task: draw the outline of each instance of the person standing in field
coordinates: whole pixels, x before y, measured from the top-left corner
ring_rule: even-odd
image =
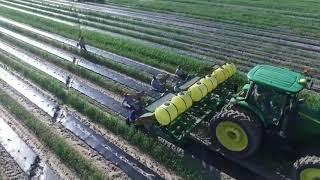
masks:
[[[81,36],[78,43],[77,42],[77,47],[81,46],[80,47],[80,49],[85,51],[86,53],[87,51],[85,41],[83,36]]]

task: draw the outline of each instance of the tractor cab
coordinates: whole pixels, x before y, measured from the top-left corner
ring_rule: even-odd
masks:
[[[262,120],[265,126],[273,125],[277,126],[293,113],[297,113],[297,111],[293,112],[291,111],[297,106],[298,102],[297,94],[306,86],[306,82],[305,78],[302,74],[291,71],[289,69],[270,66],[268,65],[258,65],[250,71],[247,75],[248,79],[251,83],[243,88],[246,93],[243,100],[238,102],[240,105],[250,109],[252,111]]]

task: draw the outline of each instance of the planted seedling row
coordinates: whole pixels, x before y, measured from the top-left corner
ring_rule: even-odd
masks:
[[[140,163],[129,155],[120,149],[90,128],[81,122],[69,112],[65,112],[60,118],[56,118],[57,122],[61,123],[64,127],[73,133],[81,139],[100,154],[106,159],[110,161],[121,169],[132,178],[144,179],[148,179],[148,177],[153,177],[157,179],[161,178],[154,172]],[[40,93],[32,87],[24,83],[8,72],[1,68],[1,79],[3,80],[20,93],[24,95],[28,99],[35,104],[49,115],[55,119],[56,108],[58,105],[53,101]]]
[[[101,78],[101,83],[103,83],[107,78],[113,81],[109,82],[111,83],[102,86],[108,89],[108,85],[112,86],[113,83],[117,82],[128,87],[137,91],[144,91],[147,95],[155,97],[158,94],[151,91],[151,86],[124,75],[100,65],[91,62],[77,55],[73,54],[61,49],[58,49],[49,45],[40,42],[14,32],[8,30],[3,28],[0,28],[1,33],[3,33],[7,36],[9,36],[23,42],[29,44],[21,47],[28,46],[28,45],[32,47],[28,48],[36,47],[32,50],[37,52],[37,54],[44,55],[48,53],[52,55],[50,59],[55,58],[55,61],[68,61],[67,65],[62,65],[69,70],[77,67],[77,65],[86,69],[94,72],[106,78]],[[121,87],[115,87],[113,91],[121,94]],[[74,58],[76,58],[77,63],[73,64]],[[21,42],[19,44],[16,40],[16,44],[21,46]],[[37,49],[43,50],[43,52],[39,52]],[[75,72],[82,71],[79,70]],[[95,78],[91,80],[96,80]],[[122,95],[125,93],[123,91]]]

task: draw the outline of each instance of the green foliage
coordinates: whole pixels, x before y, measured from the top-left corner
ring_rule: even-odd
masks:
[[[299,95],[299,97],[304,99],[305,104],[310,108],[319,112],[320,112],[320,94],[312,91],[307,90],[303,90]]]
[[[290,33],[295,33],[308,36],[320,37],[319,29],[320,25],[318,20],[320,16],[319,10],[320,6],[316,1],[287,0],[277,1],[263,1],[259,0],[255,1],[249,0],[221,0],[217,1],[197,0],[170,0],[172,1],[164,0],[151,1],[129,0],[108,0],[107,3],[114,3],[120,5],[124,5],[137,8],[149,10],[180,13],[184,15],[220,22],[230,23],[269,29],[272,30],[276,29]]]
[[[166,70],[173,73],[177,65],[182,65],[184,69],[190,72],[198,72],[207,67],[208,65],[206,62],[193,59],[189,57],[178,55],[176,53],[172,52],[162,49],[150,47],[147,45],[141,43],[129,41],[129,40],[121,38],[116,38],[109,35],[97,32],[91,31],[83,31],[82,35],[86,40],[87,43],[108,51],[131,58],[138,61]],[[71,26],[43,18],[34,16],[1,7],[0,8],[0,15],[7,17],[16,21],[22,22],[31,25],[36,28],[42,29],[47,31],[65,36],[69,38],[77,40],[78,36],[77,31],[78,33],[78,27],[74,26]]]
[[[103,172],[97,169],[91,162],[87,160],[83,157],[72,147],[62,138],[61,138],[54,132],[43,123],[37,119],[29,112],[22,106],[9,96],[0,90],[0,104],[6,108],[9,112],[13,114],[19,119],[25,123],[28,128],[33,131],[36,136],[57,155],[61,160],[63,162],[68,166],[76,171],[82,179],[106,179]]]
[[[0,54],[0,60],[4,63],[20,73],[26,78],[29,79],[38,85],[43,89],[48,91],[57,97],[62,103],[69,105],[84,115],[90,118],[94,122],[101,124],[107,129],[123,138],[133,145],[138,147],[143,152],[149,155],[157,161],[186,179],[206,179],[207,175],[200,172],[199,170],[189,166],[188,164],[183,158],[172,152],[172,150],[155,139],[128,125],[122,120],[110,114],[106,113],[104,109],[96,106],[83,99],[79,94],[73,91],[65,91],[62,84],[53,78],[26,64],[18,62],[15,60],[4,57]]]
[[[126,66],[122,64],[114,62],[114,61],[97,56],[92,54],[79,52],[77,48],[72,48],[63,44],[56,42],[51,40],[53,39],[49,39],[39,36],[38,35],[18,28],[5,23],[0,22],[1,26],[11,29],[22,34],[24,34],[37,40],[46,42],[47,43],[56,47],[61,48],[65,50],[70,51],[75,54],[85,57],[88,60],[92,62],[109,68],[115,70],[119,72],[135,78],[141,81],[148,83],[151,81],[151,77],[146,74],[131,67]]]
[[[5,40],[16,46],[26,50],[37,55],[42,58],[75,74],[79,76],[92,82],[93,83],[120,95],[122,95],[126,93],[133,93],[133,91],[131,91],[127,88],[122,85],[121,85],[114,81],[103,78],[103,76],[97,74],[91,71],[81,67],[73,65],[71,62],[58,58],[58,57],[41,50],[30,45],[26,44],[14,39],[0,34],[0,38]]]

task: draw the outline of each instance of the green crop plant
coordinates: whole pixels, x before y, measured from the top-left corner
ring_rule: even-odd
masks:
[[[165,45],[172,47],[181,49],[185,50],[194,51],[194,49],[186,46],[178,42],[172,42],[171,39],[177,40],[189,44],[199,44],[199,43],[188,40],[183,37],[178,36],[162,32],[158,30],[151,30],[144,27],[135,26],[131,25],[103,19],[99,19],[85,15],[84,19],[88,19],[90,21],[82,21],[80,24],[104,30],[115,33],[126,35],[138,39],[142,39],[148,41]],[[74,13],[67,12],[54,9],[46,8],[41,8],[53,12],[60,13],[56,15],[49,14],[50,13],[32,9],[23,7],[19,7],[34,12],[51,16],[68,21],[75,23],[79,23],[77,19],[73,19],[69,17],[63,16],[66,15],[76,17]],[[97,24],[91,22],[92,21],[100,22],[102,25]],[[170,40],[162,38],[164,37],[168,38]],[[132,30],[136,32],[134,32],[127,30]],[[63,13],[65,15],[59,15]],[[144,32],[146,34],[140,34]],[[83,17],[80,18],[83,19]],[[206,46],[209,47],[211,46]]]
[[[18,47],[22,49],[24,49],[36,55],[37,55],[43,59],[48,61],[77,75],[87,80],[104,88],[120,95],[122,95],[127,93],[131,94],[136,92],[132,90],[131,90],[115,81],[104,78],[102,76],[95,73],[82,67],[73,65],[72,62],[66,61],[58,57],[27,44],[23,43],[18,40],[0,34],[0,39],[5,40]]]
[[[273,1],[252,1],[248,0],[234,1],[229,0],[215,1],[198,1],[194,0],[190,1],[183,1],[179,0],[169,1],[164,0],[144,2],[146,1],[130,0],[111,0],[107,3],[115,3],[119,5],[125,5],[137,8],[157,11],[181,13],[193,17],[219,22],[232,23],[240,25],[257,27],[272,30],[274,30],[275,27],[283,31],[291,32],[302,35],[320,37],[319,28],[320,26],[318,20],[320,16],[318,9],[319,9],[319,4],[312,1],[287,0],[279,2]],[[311,17],[307,22],[306,17]]]
[[[116,116],[105,112],[105,109],[96,106],[81,98],[80,94],[73,91],[68,91],[64,90],[64,85],[53,78],[24,63],[18,62],[16,60],[0,55],[1,62],[5,64],[33,82],[54,95],[63,103],[69,105],[87,117],[94,122],[100,124],[113,133],[120,136],[133,145],[138,147],[143,152],[147,154],[168,168],[174,171],[178,175],[186,179],[206,179],[207,174],[206,172],[202,172],[198,169],[194,169],[194,167],[189,166],[185,159],[177,154],[172,152],[170,148],[161,143],[157,140],[128,125],[122,120],[121,120]]]
[[[71,52],[77,55],[82,56],[88,60],[92,62],[109,68],[137,79],[143,82],[149,83],[151,81],[151,77],[145,73],[137,70],[131,67],[126,66],[108,59],[89,53],[82,53],[77,49],[67,45],[62,44],[51,39],[43,37],[28,31],[25,31],[9,24],[0,22],[1,25],[6,28],[11,29],[17,32],[33,38],[37,40],[42,41],[49,44],[54,46]]]
[[[139,27],[150,28],[154,30],[161,30],[165,32],[171,32],[185,35],[194,36],[194,34],[190,32],[180,29],[174,27],[170,27],[162,25],[156,24],[148,24],[138,19],[131,19],[119,17],[114,16],[106,14],[102,14],[94,11],[89,11],[82,9],[73,9],[66,6],[61,5],[55,6],[57,5],[47,4],[49,3],[44,4],[44,2],[39,3],[35,2],[31,3],[36,3],[40,5],[45,5],[45,7],[40,8],[46,10],[58,13],[67,15],[78,18],[78,13],[82,14],[87,16],[83,16],[80,18],[86,19],[92,21],[97,21],[102,23],[105,24],[115,25],[120,27],[120,25],[121,24],[123,28],[128,28],[133,26],[131,25],[137,25],[139,29],[140,30],[138,31],[143,30]],[[24,4],[25,3],[19,2],[20,4]],[[32,1],[28,1],[26,2],[30,2]],[[59,10],[55,9],[58,8]],[[60,10],[65,10],[63,11]]]
[[[60,137],[43,123],[37,119],[21,105],[1,90],[0,91],[0,104],[7,109],[10,113],[14,115],[26,125],[38,138],[58,156],[62,162],[66,164],[69,167],[75,170],[79,175],[81,179],[106,179],[103,172],[96,167],[91,162],[87,160],[81,155],[72,147],[61,137]]]
[[[198,60],[188,57],[176,54],[167,50],[155,48],[150,47],[144,44],[130,41],[126,39],[119,38],[115,38],[108,35],[97,32],[91,31],[83,31],[82,34],[85,39],[86,39],[87,43],[108,51],[114,52],[114,53],[128,57],[146,64],[164,69],[170,72],[174,72],[176,66],[181,64],[186,71],[192,72],[196,72],[200,71],[208,66],[208,63],[203,61]],[[0,7],[0,15],[1,15],[19,22],[22,22],[31,25],[36,28],[42,29],[47,31],[65,36],[72,39],[78,39],[78,34],[74,32],[78,32],[78,27],[64,24],[60,23],[40,17],[39,17]]]

